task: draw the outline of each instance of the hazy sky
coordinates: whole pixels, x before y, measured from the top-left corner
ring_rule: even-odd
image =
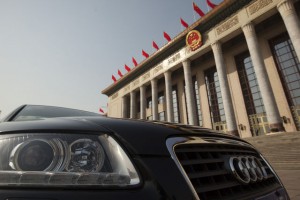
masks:
[[[141,54],[143,48],[149,55],[154,52],[152,45],[153,39],[161,48],[166,42],[163,35],[164,30],[173,38],[181,32],[183,28],[180,22],[180,16],[190,25],[200,17],[193,12],[192,0],[0,0],[0,110],[2,110],[1,118],[17,107],[24,104],[36,104],[61,106],[97,112],[101,106],[106,112],[107,97],[101,94],[102,90],[113,83],[111,77],[112,73],[118,78],[117,72],[118,68],[125,74],[124,64],[132,67],[132,55],[139,63],[144,59]],[[194,0],[196,4],[206,12],[209,10],[206,4],[206,0]],[[222,0],[210,0],[218,5]]]

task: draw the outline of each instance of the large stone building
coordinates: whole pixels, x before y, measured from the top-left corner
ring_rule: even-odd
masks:
[[[195,125],[219,130],[242,137],[249,137],[279,131],[295,131],[300,129],[300,66],[299,62],[300,52],[300,27],[299,22],[300,0],[225,0],[219,6],[197,21],[152,55],[116,82],[101,92],[109,97],[108,108],[108,116],[116,117],[146,119],[157,120]],[[203,45],[193,50],[186,40],[193,29],[201,33]]]

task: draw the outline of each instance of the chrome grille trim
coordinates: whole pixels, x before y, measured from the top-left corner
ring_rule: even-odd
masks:
[[[208,137],[195,137],[193,136],[189,137],[176,137],[168,138],[166,141],[166,145],[169,152],[172,158],[178,167],[189,187],[195,198],[195,199],[200,200],[200,198],[191,180],[183,167],[184,163],[181,163],[177,156],[174,148],[180,145],[193,144],[211,144],[213,145],[218,144],[229,145],[239,147],[244,147],[248,150],[250,147],[251,152],[257,154],[259,158],[263,160],[265,162],[266,166],[274,176],[277,182],[283,187],[283,186],[280,180],[272,168],[263,156],[251,145],[245,142],[228,139],[224,138]],[[190,162],[198,162],[196,161],[187,161]]]
[[[197,193],[194,188],[188,176],[185,172],[175,153],[174,149],[177,144],[183,144],[191,140],[187,137],[174,137],[176,138],[171,138],[167,139],[166,144],[169,152],[172,158],[175,162],[177,166],[182,174],[193,194],[196,200],[200,200]]]

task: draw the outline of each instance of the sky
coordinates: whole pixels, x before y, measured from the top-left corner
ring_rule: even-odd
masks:
[[[172,39],[184,30],[180,22],[180,17],[190,25],[200,18],[194,11],[192,6],[193,0],[70,0],[0,0],[0,108],[1,112],[0,119],[19,106],[26,104],[51,105],[79,109],[98,113],[100,108],[107,110],[108,97],[100,92],[113,83],[111,76],[114,75],[119,78],[117,74],[118,69],[125,73],[124,64],[132,68],[132,56],[140,63],[144,59],[141,53],[143,49],[150,55],[156,51],[152,46],[152,40],[160,47],[168,43],[163,36],[164,30]],[[194,0],[197,5],[206,13],[210,10],[206,4],[206,0]],[[211,0],[214,4],[218,4],[223,0]]]

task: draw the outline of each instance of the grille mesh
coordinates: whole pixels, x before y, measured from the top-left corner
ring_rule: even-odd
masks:
[[[175,146],[174,151],[180,163],[185,171],[198,195],[201,200],[206,200],[219,199],[224,200],[235,199],[252,199],[272,191],[280,187],[280,184],[270,169],[256,151],[250,147],[230,144],[224,144],[204,143],[202,144],[182,144]],[[262,181],[244,185],[237,181],[231,173],[225,168],[224,159],[227,156],[255,156],[260,160],[267,172],[268,178]]]

